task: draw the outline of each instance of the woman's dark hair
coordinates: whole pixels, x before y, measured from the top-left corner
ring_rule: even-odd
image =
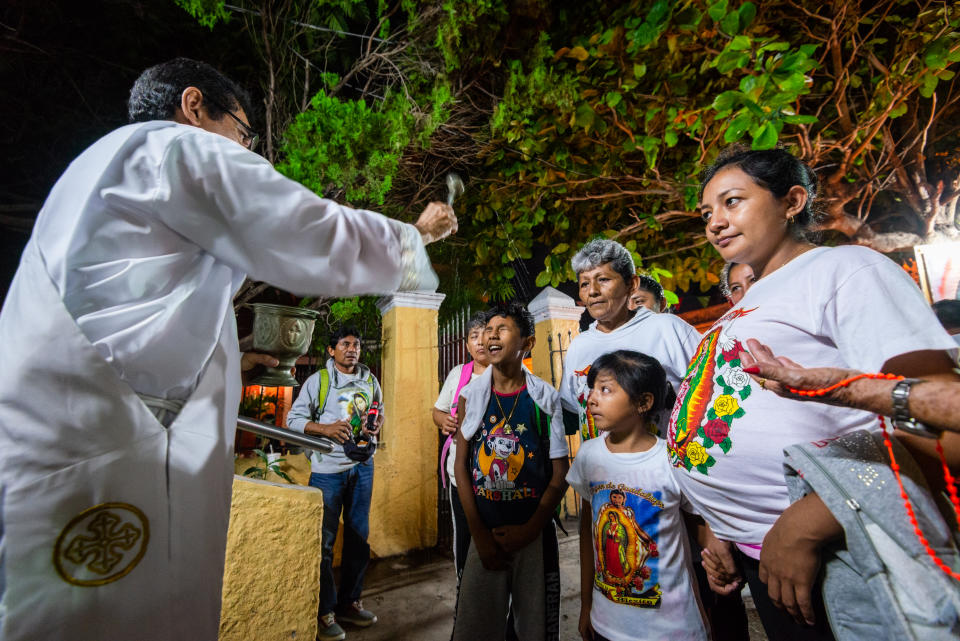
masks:
[[[251,119],[252,111],[249,96],[241,87],[206,63],[180,57],[151,67],[142,72],[132,87],[128,103],[128,113],[131,123],[172,119],[180,105],[183,91],[190,86],[198,88],[203,95],[205,108],[212,119],[219,120],[224,116],[224,109],[236,110],[240,106]]]
[[[591,364],[587,379],[588,385],[591,389],[600,373],[611,374],[633,403],[638,404],[642,401],[641,396],[648,393],[653,396],[653,403],[648,411],[649,414],[655,414],[664,408],[667,386],[666,373],[659,361],[645,354],[629,350],[620,350],[600,356]]]
[[[793,186],[798,185],[804,188],[807,193],[807,201],[805,207],[793,219],[791,227],[795,237],[801,240],[808,240],[820,217],[815,202],[817,196],[819,181],[813,170],[802,161],[783,149],[753,150],[741,145],[733,145],[723,150],[717,158],[701,175],[700,191],[699,195],[701,199],[706,186],[720,170],[731,167],[739,168],[753,179],[755,183],[768,190],[777,198],[783,198]]]
[[[338,343],[345,337],[352,336],[358,339],[362,343],[362,339],[361,334],[357,328],[352,326],[342,326],[332,333],[329,338],[329,346],[331,349],[335,349]]]
[[[646,291],[653,295],[660,303],[662,307],[665,303],[665,300],[663,287],[653,278],[645,274],[640,274],[639,277],[638,288]]]
[[[502,303],[488,310],[485,314],[485,324],[491,319],[495,317],[500,316],[513,319],[520,331],[523,339],[534,335],[535,330],[533,317],[524,305],[515,301],[507,303]]]

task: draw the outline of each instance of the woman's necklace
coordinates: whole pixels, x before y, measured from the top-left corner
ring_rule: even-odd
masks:
[[[892,444],[883,415],[878,417],[883,435],[883,439],[890,458],[890,466],[896,478],[907,515],[917,537],[926,552],[930,556],[937,567],[956,580],[960,580],[960,573],[955,572],[938,556],[921,529],[913,507],[905,488],[900,473],[900,466],[896,461]],[[847,386],[854,381],[862,378],[894,380],[903,380],[904,377],[888,374],[861,374],[844,380],[825,388],[810,390],[803,390],[787,387],[790,392],[802,396],[812,397],[823,396],[836,389]],[[946,462],[941,442],[937,438],[936,449],[940,459],[944,475],[946,487],[956,516],[960,520],[960,500],[955,481]]]
[[[505,412],[495,388],[491,384],[491,390],[500,411],[501,416],[503,416],[503,431],[506,433],[511,427],[509,423],[517,406],[520,396],[520,391],[518,390],[515,394],[515,400],[512,408],[508,414]]]

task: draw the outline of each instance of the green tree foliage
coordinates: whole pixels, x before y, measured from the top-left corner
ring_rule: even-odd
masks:
[[[469,241],[482,265],[509,283],[514,258],[526,258],[534,244],[553,246],[536,284],[556,284],[572,276],[568,260],[582,242],[601,233],[628,242],[641,268],[663,268],[675,275],[663,284],[682,290],[695,285],[704,291],[716,282],[720,259],[707,244],[696,212],[698,171],[727,144],[739,141],[759,150],[783,144],[819,169],[828,216],[823,228],[843,232],[833,240],[850,240],[890,251],[942,234],[956,238],[957,165],[939,161],[935,154],[957,148],[957,98],[954,74],[960,55],[960,5],[919,2],[840,2],[817,5],[788,2],[674,2],[661,0],[553,9],[554,17],[530,52],[505,62],[506,76],[501,99],[490,121],[491,138],[480,150],[486,164],[483,186],[475,194]]]
[[[453,167],[469,177],[466,199],[457,205],[462,227],[457,237],[431,249],[446,292],[494,299],[511,297],[528,261],[546,254],[535,284],[557,284],[571,277],[569,258],[584,241],[599,234],[619,239],[632,251],[639,266],[661,278],[668,289],[705,291],[716,283],[721,260],[707,242],[696,210],[699,172],[726,145],[737,142],[759,149],[783,145],[818,169],[828,242],[856,242],[887,252],[958,235],[956,220],[960,175],[957,158],[960,91],[955,75],[960,58],[960,4],[908,0],[844,1],[808,3],[790,1],[666,0],[599,3],[501,0],[287,1],[246,7],[241,15],[268,69],[265,91],[280,169],[319,192],[410,219],[427,199],[441,196],[442,175]],[[225,8],[218,0],[176,0],[186,7]]]

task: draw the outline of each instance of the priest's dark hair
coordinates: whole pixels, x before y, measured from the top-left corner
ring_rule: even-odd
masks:
[[[329,347],[334,350],[341,339],[349,336],[352,336],[358,339],[362,343],[362,336],[360,332],[355,326],[342,326],[336,330],[330,335],[329,342]]]
[[[941,324],[947,330],[960,329],[960,300],[949,299],[945,299],[933,303],[932,308]]]
[[[485,315],[485,321],[488,322],[493,318],[498,316],[513,319],[521,333],[522,338],[526,338],[534,335],[535,329],[534,321],[532,315],[523,304],[516,301],[505,303],[501,303],[488,310]]]
[[[204,105],[212,120],[220,120],[224,115],[224,109],[236,110],[240,106],[250,116],[252,110],[249,96],[245,90],[207,63],[181,57],[151,67],[142,72],[132,87],[128,103],[128,115],[132,123],[172,119],[181,103],[181,97],[185,89],[192,86],[200,90],[204,97]]]

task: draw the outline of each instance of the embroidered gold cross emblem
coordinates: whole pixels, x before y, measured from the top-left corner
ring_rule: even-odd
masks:
[[[72,519],[62,531],[55,544],[53,561],[58,572],[66,582],[80,586],[98,586],[118,580],[131,571],[143,557],[149,540],[149,525],[146,516],[135,506],[123,503],[106,503],[87,509]]]

